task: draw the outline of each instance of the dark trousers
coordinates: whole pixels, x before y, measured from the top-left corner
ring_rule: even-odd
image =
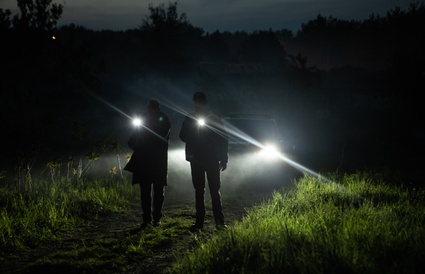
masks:
[[[142,183],[140,184],[141,196],[141,205],[143,212],[143,222],[149,222],[153,219],[155,221],[159,221],[163,215],[162,210],[165,195],[164,194],[165,190],[165,186],[158,184]],[[152,186],[153,184],[153,212],[152,209],[152,200],[151,196]]]
[[[217,224],[224,224],[224,216],[222,210],[221,198],[220,189],[220,173],[219,166],[218,162],[206,165],[191,162],[191,170],[192,180],[195,191],[196,215],[196,223],[199,225],[203,224],[205,216],[205,203],[204,199],[205,193],[206,179],[207,177],[212,203],[212,208],[214,219]]]

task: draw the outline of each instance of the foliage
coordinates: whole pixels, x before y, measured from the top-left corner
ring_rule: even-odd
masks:
[[[32,263],[28,270],[55,267],[82,272],[108,271],[117,272],[130,271],[133,265],[165,249],[174,254],[175,258],[170,268],[160,265],[168,273],[340,273],[419,273],[423,269],[424,243],[425,194],[423,189],[410,188],[400,183],[399,179],[389,174],[366,172],[351,174],[328,174],[326,180],[305,176],[297,181],[293,181],[293,186],[274,192],[271,198],[247,210],[245,218],[230,224],[229,230],[212,233],[204,232],[188,235],[187,227],[191,224],[186,212],[176,212],[164,219],[160,227],[149,227],[142,233],[123,230],[108,233],[108,237],[95,237],[89,240],[82,239],[67,250],[53,249],[52,253]],[[116,218],[110,213],[127,211],[131,203],[139,200],[130,183],[111,179],[98,179],[80,180],[71,184],[66,178],[51,181],[47,180],[34,180],[31,191],[21,191],[3,186],[0,190],[0,242],[3,248],[1,255],[48,245],[53,248],[69,235],[78,232],[81,226],[87,227],[98,219]]]
[[[281,116],[284,124],[304,124],[297,118],[305,113],[305,101],[320,99],[316,106],[309,107],[307,111],[334,112],[333,116],[344,117],[343,111],[351,110],[345,104],[356,100],[343,92],[355,93],[352,97],[364,92],[371,96],[383,96],[385,100],[393,94],[404,97],[399,104],[417,104],[413,91],[420,90],[424,83],[422,71],[424,61],[422,47],[424,8],[419,4],[412,5],[408,10],[394,9],[383,17],[374,15],[362,22],[347,21],[319,15],[316,19],[307,22],[295,36],[284,30],[255,32],[251,34],[243,32],[217,32],[204,34],[203,30],[192,25],[185,13],[179,13],[177,3],[149,5],[149,13],[138,29],[124,32],[92,31],[72,24],[59,29],[46,23],[45,18],[57,18],[61,15],[59,5],[55,8],[50,1],[42,1],[39,6],[33,1],[21,1],[22,11],[16,16],[34,27],[24,36],[21,29],[11,24],[11,11],[0,11],[2,41],[0,51],[11,53],[3,57],[0,73],[4,78],[3,82],[5,107],[2,111],[2,117],[9,117],[8,113],[17,113],[15,119],[4,119],[3,126],[11,131],[6,142],[19,143],[19,152],[28,153],[33,151],[28,144],[36,144],[54,151],[61,150],[70,143],[69,138],[72,125],[87,122],[87,127],[93,131],[100,115],[95,112],[99,103],[93,97],[103,97],[126,108],[134,107],[127,101],[140,102],[142,96],[152,93],[158,93],[178,105],[182,96],[176,94],[189,92],[195,86],[203,88],[212,94],[210,102],[219,101],[219,106],[225,106],[224,110],[274,112]],[[386,74],[367,74],[360,80],[353,70],[350,75],[335,75],[332,70],[348,64],[359,69],[384,69]],[[264,69],[258,73],[244,72],[229,73],[225,70],[230,63],[245,69],[244,63],[256,62]],[[220,71],[198,71],[202,62],[219,64]],[[412,108],[403,106],[407,117],[413,117]],[[53,145],[58,140],[68,140],[66,145],[61,144]],[[296,98],[290,104],[290,97],[298,93],[301,98]],[[70,115],[66,121],[57,118]],[[304,94],[312,94],[312,98],[304,98]],[[342,127],[350,123],[341,120]],[[36,13],[39,9],[43,11],[39,17]],[[79,111],[75,111],[75,105],[81,106]],[[272,103],[265,100],[272,97]]]
[[[157,72],[169,76],[181,70],[186,71],[193,68],[193,65],[199,62],[200,57],[198,54],[203,32],[200,28],[193,27],[189,22],[185,13],[179,14],[177,11],[177,2],[175,3],[169,3],[167,9],[163,3],[155,7],[151,3],[149,6],[150,15],[145,18],[140,28],[144,42],[142,48],[146,51],[145,62],[147,61],[151,68],[155,68]]]
[[[7,250],[20,250],[45,244],[50,241],[59,240],[61,231],[72,229],[75,224],[94,218],[99,214],[122,211],[135,197],[130,183],[117,180],[106,179],[102,180],[81,180],[71,183],[65,178],[54,179],[52,174],[51,181],[47,179],[34,181],[30,190],[24,191],[14,188],[0,187],[1,204],[0,211],[1,220],[0,233],[0,244]]]
[[[153,6],[153,4],[149,4],[150,15],[146,17],[143,21],[142,30],[154,32],[156,31],[159,32],[164,29],[176,27],[180,25],[187,25],[189,24],[185,13],[178,14],[177,9],[177,2],[173,3],[169,3],[167,10],[164,4],[161,4],[156,7]]]
[[[6,31],[11,25],[11,18],[10,20],[11,14],[12,14],[10,10],[3,10],[1,7],[0,10],[0,31]]]
[[[402,68],[415,70],[408,73],[418,76],[420,70],[418,63],[424,64],[424,57],[418,47],[424,47],[423,42],[420,38],[425,32],[424,24],[425,4],[418,2],[413,4],[405,11],[398,7],[387,12],[386,16],[371,14],[369,18],[363,21],[348,21],[335,18],[331,16],[326,17],[319,14],[316,19],[311,20],[302,25],[293,42],[301,53],[315,59],[316,66],[328,69],[347,64],[372,70],[381,70],[392,69],[398,75],[398,79],[404,79],[400,76]],[[400,92],[400,85],[392,92]],[[409,84],[408,80],[403,86]],[[419,80],[415,76],[415,81]]]
[[[81,120],[75,116],[83,115],[84,111],[76,112],[74,107],[86,108],[88,100],[86,96],[82,96],[88,87],[94,89],[96,85],[96,76],[99,72],[92,63],[90,59],[90,50],[82,43],[77,43],[63,32],[59,35],[56,25],[62,14],[63,9],[62,5],[53,4],[49,1],[18,1],[19,12],[10,20],[11,11],[0,12],[0,19],[12,24],[13,28],[2,28],[0,50],[9,54],[2,56],[2,64],[0,71],[2,78],[2,99],[6,104],[1,113],[2,118],[2,128],[9,130],[5,142],[9,145],[6,150],[7,158],[17,158],[19,153],[28,159],[41,153],[50,154],[48,150],[57,151],[59,146],[66,146],[65,138],[70,129],[73,120]],[[64,114],[71,120],[64,124]],[[62,157],[62,154],[54,157]]]
[[[334,177],[330,183],[307,176],[294,183],[294,188],[286,192],[281,191],[274,193],[273,198],[251,210],[243,221],[235,224],[232,228],[214,237],[209,241],[186,253],[174,266],[171,273],[346,273],[420,273],[424,266],[423,260],[425,239],[424,223],[425,197],[424,189],[411,189],[383,180],[384,177],[366,172]]]
[[[53,29],[55,27],[63,12],[63,4],[52,4],[52,0],[17,0],[17,4],[20,10],[20,14],[15,15],[12,20],[14,27],[19,28],[28,28],[38,30],[44,30],[48,31]]]
[[[240,54],[241,62],[249,64],[259,64],[263,65],[265,70],[268,71],[274,72],[283,70],[286,66],[286,59],[285,61],[286,54],[285,50],[283,46],[278,40],[276,35],[271,31],[260,31],[249,35],[245,42],[241,45]]]
[[[17,266],[13,271],[24,271],[36,272],[40,269],[45,270],[50,267],[59,267],[67,271],[88,272],[126,272],[133,269],[133,264],[138,263],[146,257],[151,255],[159,249],[173,247],[176,252],[185,246],[180,241],[183,236],[188,233],[189,220],[173,217],[165,218],[160,227],[148,227],[142,234],[135,226],[138,222],[131,222],[123,223],[122,217],[135,205],[139,206],[139,191],[134,191],[134,187],[127,179],[123,181],[112,178],[100,179],[83,179],[69,183],[68,179],[63,177],[50,181],[48,175],[46,178],[33,180],[32,190],[23,191],[3,184],[0,190],[0,244],[2,248],[0,252],[0,265],[8,264],[8,257],[14,260],[16,256],[28,256],[32,250],[42,253],[43,248],[48,247],[49,255],[40,257],[35,254],[30,263]],[[119,231],[111,231],[109,225],[120,227]],[[87,238],[87,232],[95,234],[93,238]],[[56,162],[51,162],[48,167],[55,168]],[[102,227],[103,222],[107,223],[108,227]],[[95,235],[105,235],[100,237]]]

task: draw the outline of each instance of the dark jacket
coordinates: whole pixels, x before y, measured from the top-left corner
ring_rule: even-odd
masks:
[[[220,116],[209,110],[204,109],[204,110],[192,113],[184,119],[179,136],[179,137],[185,144],[185,153],[187,161],[207,164],[220,162],[227,163],[228,159],[228,142],[227,133],[222,120]],[[198,119],[205,119],[205,125],[198,125]]]
[[[142,117],[143,125],[135,130],[132,134],[128,142],[129,147],[134,151],[129,162],[127,164],[124,169],[125,170],[133,173],[133,184],[142,183],[152,183],[164,185],[167,185],[168,163],[168,152],[170,129],[171,126],[168,117],[162,112],[153,112],[151,113],[147,113]]]

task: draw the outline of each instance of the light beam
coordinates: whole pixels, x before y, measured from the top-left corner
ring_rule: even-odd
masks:
[[[243,140],[248,142],[253,145],[266,150],[270,150],[266,144],[262,144],[258,141],[253,138],[239,129],[233,126],[228,123],[225,123],[225,131],[216,128],[206,124],[204,119],[204,126],[206,126],[210,129],[223,136],[227,136],[232,135]],[[279,159],[285,162],[295,168],[303,172],[311,175],[323,180],[330,182],[330,180],[308,168],[298,163],[293,161],[285,156],[281,153],[275,151],[273,154]],[[164,105],[173,110],[185,116],[188,116],[194,119],[197,119],[188,112],[174,103],[164,99]],[[112,104],[100,97],[90,93],[91,97],[92,96],[106,105],[130,119],[135,120],[128,115]],[[154,132],[148,128],[142,125],[145,128],[160,138],[164,141],[169,141],[164,138],[158,135]],[[201,120],[203,119],[199,119],[198,123],[202,123]]]

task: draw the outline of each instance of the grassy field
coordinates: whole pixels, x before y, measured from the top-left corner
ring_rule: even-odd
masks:
[[[330,181],[322,181],[306,176],[295,183],[295,188],[285,193],[276,191],[271,199],[250,211],[243,221],[233,225],[231,229],[214,237],[186,255],[173,266],[172,273],[423,273],[425,268],[425,193],[422,189],[411,189],[395,184],[379,174],[358,173],[344,176],[332,176]]]
[[[229,229],[225,231],[215,231],[212,223],[206,222],[206,228],[198,233],[190,233],[187,229],[193,220],[193,200],[168,205],[163,223],[160,228],[150,227],[142,232],[136,230],[140,219],[139,194],[128,181],[115,178],[70,180],[57,178],[32,181],[31,185],[24,188],[3,184],[0,190],[0,265],[2,273],[21,273],[35,270],[96,273],[421,273],[425,267],[425,194],[423,189],[408,188],[390,176],[379,173],[360,172],[353,174],[327,174],[327,180],[306,176],[292,182],[292,186],[273,191],[265,200],[253,199],[241,192],[223,197],[224,208],[229,217]],[[233,208],[239,212],[232,213]]]

